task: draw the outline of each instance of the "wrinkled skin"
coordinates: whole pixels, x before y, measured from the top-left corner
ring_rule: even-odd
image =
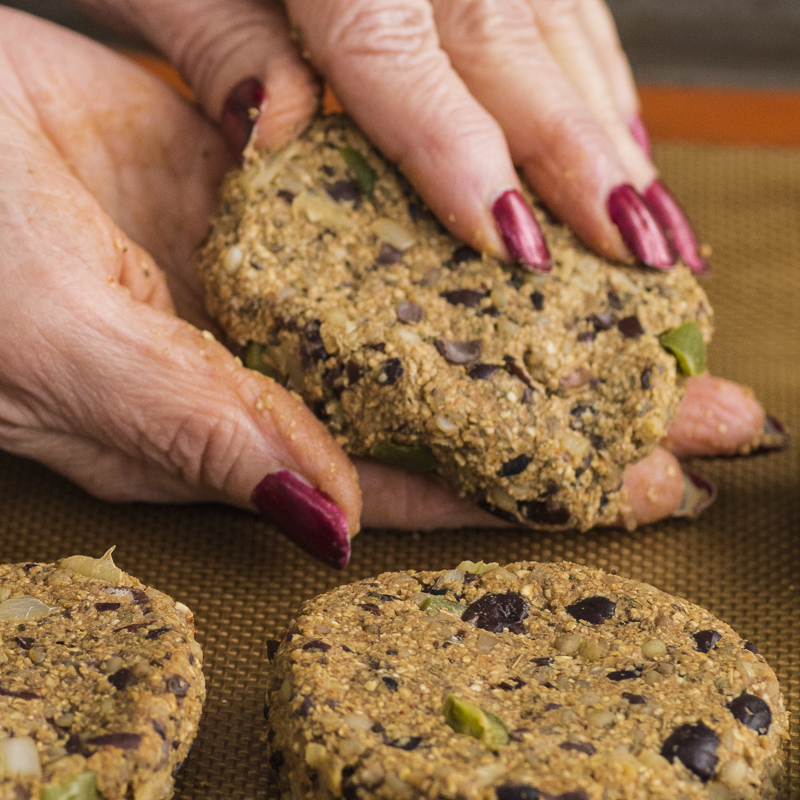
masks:
[[[213,122],[158,81],[123,58],[73,34],[14,11],[0,7],[0,267],[4,283],[0,301],[0,448],[43,462],[103,499],[171,502],[216,500],[251,509],[250,493],[266,473],[290,468],[321,489],[345,512],[351,536],[361,524],[421,528],[500,523],[434,484],[370,463],[351,464],[321,424],[303,405],[271,380],[246,369],[207,333],[214,324],[206,318],[192,260],[193,250],[206,231],[218,183],[232,160]],[[764,413],[749,393],[731,383],[698,377],[671,431],[671,448],[683,456],[729,451],[763,427]],[[680,503],[682,479],[676,456],[661,449],[627,473],[632,506],[640,522],[670,515]],[[714,419],[718,405],[735,424],[720,427]],[[295,56],[283,54],[295,71],[308,78]],[[211,108],[225,92],[206,92]]]

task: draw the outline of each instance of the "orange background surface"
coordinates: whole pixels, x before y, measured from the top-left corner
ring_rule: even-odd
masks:
[[[739,144],[761,144],[785,146],[800,146],[800,93],[785,92],[657,86],[639,86],[643,120],[652,139],[656,141],[680,141]],[[187,96],[192,95],[174,69],[157,57],[135,52],[125,52],[130,58],[152,71]],[[335,101],[330,93],[326,92],[326,109],[335,108]]]

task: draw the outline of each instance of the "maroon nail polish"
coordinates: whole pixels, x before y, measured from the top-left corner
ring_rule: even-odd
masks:
[[[640,115],[636,114],[630,121],[629,126],[629,130],[633,138],[648,157],[652,155],[652,148],[648,132]]]
[[[502,193],[492,206],[492,213],[505,245],[512,259],[535,271],[548,272],[553,268],[549,251],[543,235],[529,208],[518,190],[512,189]]]
[[[695,518],[712,504],[716,498],[717,492],[715,484],[705,476],[695,473],[685,472],[684,477],[684,497],[680,508],[672,516]]]
[[[255,76],[243,80],[234,87],[228,96],[223,107],[220,124],[224,138],[233,152],[238,156],[242,153],[249,140],[265,98],[265,92],[262,84]]]
[[[756,447],[753,448],[748,455],[756,455],[784,450],[791,444],[791,436],[783,424],[772,415],[767,415],[765,421],[763,432]]]
[[[303,481],[290,471],[284,470],[267,475],[253,491],[251,498],[264,517],[273,523],[291,541],[319,560],[338,569],[344,568],[349,561],[351,549],[347,521],[342,510],[318,490]]]
[[[675,257],[658,223],[642,198],[631,185],[621,184],[610,192],[607,202],[608,213],[613,223],[618,227],[623,239],[638,260],[651,267],[666,269],[674,265]]]
[[[707,274],[711,271],[708,262],[700,256],[697,239],[683,211],[675,200],[660,180],[656,179],[647,188],[643,194],[644,200],[667,238],[688,267],[696,274]]]

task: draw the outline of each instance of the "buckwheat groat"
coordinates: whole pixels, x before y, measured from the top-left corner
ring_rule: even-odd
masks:
[[[172,796],[174,774],[185,758],[195,736],[205,694],[200,648],[193,636],[193,616],[187,607],[115,568],[109,552],[101,559],[75,556],[52,564],[30,563],[0,566],[0,634],[3,646],[0,655],[0,800],[31,798],[46,800],[161,800]]]
[[[389,573],[337,589],[306,603],[276,650],[268,694],[270,759],[277,772],[283,798],[315,798],[469,798],[473,800],[748,800],[779,797],[788,722],[776,676],[754,646],[704,609],[639,582],[569,563],[517,563],[504,567],[464,562],[454,571]]]
[[[591,254],[564,228],[537,211],[555,263],[551,274],[535,274],[479,254],[444,231],[396,169],[384,161],[345,117],[320,118],[300,140],[266,158],[252,153],[244,170],[232,173],[224,186],[220,210],[199,258],[209,306],[234,342],[246,348],[247,364],[273,375],[301,394],[350,455],[371,455],[405,468],[434,471],[454,488],[500,516],[542,528],[589,527],[615,522],[625,507],[620,489],[623,468],[648,454],[665,433],[682,395],[684,383],[675,355],[686,370],[702,369],[712,316],[705,295],[684,265],[667,272],[615,266]]]

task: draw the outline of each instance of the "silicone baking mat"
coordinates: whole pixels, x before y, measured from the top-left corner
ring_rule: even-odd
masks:
[[[496,561],[565,559],[612,569],[708,607],[757,645],[776,670],[794,718],[790,770],[791,797],[798,789],[800,610],[800,501],[797,445],[783,453],[746,459],[710,461],[692,465],[716,481],[720,493],[715,505],[698,521],[670,520],[631,533],[616,531],[555,535],[524,531],[362,532],[354,543],[352,564],[341,574],[316,564],[254,516],[236,509],[213,505],[181,507],[107,504],[93,499],[68,482],[33,463],[0,453],[0,561],[51,560],[78,552],[97,556],[114,543],[118,565],[191,606],[195,614],[199,639],[205,648],[208,701],[198,738],[178,779],[176,798],[198,800],[272,797],[264,755],[263,697],[267,671],[266,640],[276,636],[303,600],[337,585],[389,570],[451,568],[463,559]],[[716,311],[717,334],[710,355],[711,370],[753,386],[769,411],[797,432],[800,426],[800,150],[684,145],[657,146],[656,156],[668,184],[684,204],[703,238],[714,246],[714,275],[706,284]]]

